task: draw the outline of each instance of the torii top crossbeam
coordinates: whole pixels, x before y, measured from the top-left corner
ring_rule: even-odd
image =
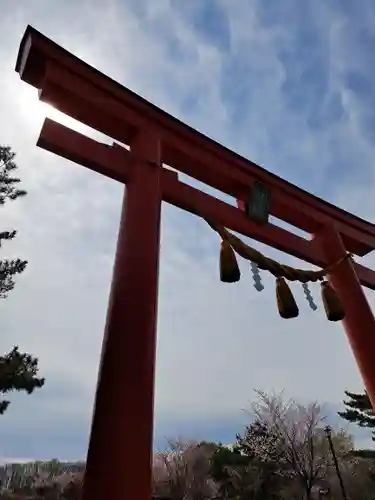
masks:
[[[233,152],[186,125],[82,61],[28,25],[21,43],[16,69],[24,81],[39,89],[40,99],[51,104],[64,113],[124,144],[130,144],[139,130],[152,126],[157,127],[162,145],[160,153],[162,162],[206,184],[240,200],[245,197],[254,180],[260,180],[272,190],[270,214],[308,233],[315,234],[320,227],[333,224],[340,233],[347,250],[359,256],[364,256],[375,248],[375,225],[343,210],[297,187]],[[228,204],[224,209],[221,202],[179,182],[177,177],[168,176],[162,199],[194,213],[198,207],[202,215],[214,214],[218,222],[234,230],[320,267],[326,264],[318,245],[272,224],[261,226],[251,221]],[[81,154],[89,140],[79,142],[77,134],[47,121],[42,131],[39,145],[54,152],[99,171],[104,166],[90,164],[91,160]],[[106,147],[92,143],[90,147],[94,147],[107,158],[108,169],[104,174],[122,182],[126,181],[126,166],[120,165],[118,161],[111,162]],[[375,290],[375,272],[356,263],[357,273],[363,285]],[[62,134],[58,146],[55,142],[56,134]],[[75,138],[75,151],[71,150],[73,134]]]
[[[362,257],[375,248],[375,226],[302,190],[220,145],[177,120],[77,58],[28,25],[21,43],[16,68],[22,80],[38,89],[40,99],[81,122],[128,146],[129,150],[117,144],[109,147],[48,119],[44,123],[38,143],[43,148],[126,184],[127,192],[123,207],[101,362],[85,477],[84,500],[101,500],[109,495],[119,500],[123,498],[149,500],[151,493],[151,468],[158,270],[161,201],[165,201],[323,268],[343,258],[348,252]],[[375,271],[346,259],[329,277],[345,308],[346,316],[344,322],[350,342],[371,400],[375,404],[375,321],[360,284],[375,290]],[[271,191],[270,214],[312,235],[312,239],[308,240],[270,223],[260,224],[247,217],[243,209],[250,187],[258,180]],[[166,164],[236,199],[237,208],[181,181],[177,172],[167,169]]]

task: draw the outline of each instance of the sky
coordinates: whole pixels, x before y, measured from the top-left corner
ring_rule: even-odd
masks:
[[[35,147],[46,114],[89,135],[93,132],[38,103],[37,91],[21,81],[14,70],[20,39],[29,24],[111,77],[188,124],[280,176],[364,218],[374,220],[375,164],[375,89],[374,84],[375,4],[370,0],[361,0],[361,6],[348,0],[317,2],[313,0],[116,0],[99,1],[1,0],[0,95],[1,104],[0,143],[13,146],[27,197],[2,208],[2,228],[18,229],[17,239],[1,248],[1,258],[17,256],[29,260],[28,269],[18,278],[15,290],[0,303],[1,351],[6,352],[15,345],[39,357],[41,375],[46,377],[46,386],[32,396],[14,395],[8,411],[1,419],[0,455],[4,460],[57,458],[69,460],[85,458],[124,186]],[[299,287],[292,285],[301,309],[300,318],[286,322],[277,316],[274,281],[264,272],[262,276],[266,289],[260,294],[252,286],[251,273],[242,261],[243,279],[237,285],[221,285],[218,275],[218,238],[202,221],[171,206],[163,206],[156,384],[155,449],[162,447],[166,437],[213,439],[230,443],[246,422],[255,389],[281,392],[302,402],[322,401],[333,423],[344,425],[335,415],[347,390],[360,391],[364,388],[341,325],[326,321],[317,286],[311,287],[320,309],[311,311]],[[300,267],[307,265],[255,242],[247,241],[266,254]],[[369,444],[368,434],[354,429],[359,446]],[[367,264],[375,265],[374,257],[361,259]],[[373,305],[375,295],[366,292]]]

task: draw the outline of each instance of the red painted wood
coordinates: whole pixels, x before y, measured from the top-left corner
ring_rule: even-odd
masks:
[[[355,271],[350,260],[347,260],[334,270],[330,276],[330,280],[338,294],[346,312],[346,316],[343,322],[346,330],[347,336],[372,404],[375,409],[375,365],[374,361],[375,345],[375,319],[361,286]],[[346,250],[338,233],[332,228],[326,228],[316,237],[321,246],[326,258],[331,262],[335,262],[342,258],[346,254]],[[334,353],[332,353],[334,363]]]
[[[354,268],[356,272],[357,276],[359,280],[362,285],[373,290],[375,290],[375,271],[364,266],[358,263],[354,263]]]
[[[325,256],[314,240],[309,241],[272,224],[262,225],[253,222],[235,208],[207,194],[181,182],[176,177],[170,176],[166,179],[163,175],[163,199],[172,204],[192,213],[198,212],[206,217],[214,219],[218,223],[239,233],[278,249],[319,267],[325,267],[327,263]],[[375,290],[375,271],[355,262],[355,269],[363,286]]]
[[[305,260],[320,265],[325,265],[314,249],[312,243],[279,227],[269,224],[265,226],[256,223],[250,220],[236,208],[228,204],[179,181],[177,175],[173,172],[162,168],[161,173],[163,199],[185,210],[204,216],[213,218],[226,227],[236,231]],[[51,120],[46,120],[37,144],[53,151],[66,158],[122,181],[126,182],[131,172],[132,155],[124,149],[114,149],[90,139],[85,136]]]
[[[309,241],[272,224],[264,225],[257,224],[246,217],[234,207],[178,180],[177,173],[163,168],[160,173],[161,177],[162,193],[163,200],[187,211],[215,219],[218,223],[237,232],[283,251],[317,266],[324,267],[327,263],[321,253],[320,247],[313,242]],[[39,146],[121,182],[127,182],[132,171],[132,166],[135,160],[134,155],[119,146],[111,147],[100,143],[51,120],[47,119],[42,128],[38,142]],[[375,289],[375,272],[361,265],[356,264],[356,270],[362,285]]]
[[[38,140],[37,145],[46,150],[52,152],[73,162],[86,167],[105,176],[123,183],[127,183],[131,172],[132,162],[132,155],[124,148],[120,148],[100,143],[88,137],[52,120],[47,118],[44,122]]]
[[[87,82],[81,82],[76,76],[68,75],[55,66],[48,69],[40,96],[43,101],[54,104],[62,112],[122,142],[127,142],[137,129],[146,126],[145,116],[138,116],[131,108],[127,108],[100,90],[94,88]],[[228,169],[223,165],[218,173],[217,168],[221,159],[193,144],[189,144],[178,136],[172,136],[162,128],[160,133],[163,141],[163,162],[176,168],[210,186],[234,196],[238,196],[251,186],[254,178],[240,170]],[[323,211],[316,212],[313,207],[274,188],[272,192],[270,213],[307,232],[314,233],[322,226],[332,223],[332,217]],[[348,251],[362,255],[375,246],[375,236],[367,232],[360,231],[348,224],[338,221],[335,225],[342,231]],[[138,125],[131,128],[129,122]]]
[[[95,406],[86,469],[83,500],[102,500],[106,498],[149,500],[151,496],[151,480],[153,425],[154,384],[159,249],[161,198],[159,167],[138,163],[130,178],[124,199],[107,320],[98,381]],[[156,162],[158,155],[158,145],[153,135],[134,143],[134,149]]]
[[[286,198],[279,196],[278,191],[273,191],[270,202],[270,214],[276,216],[279,214],[283,214],[282,220],[310,234],[314,234],[321,228],[332,223],[332,218],[324,212],[317,212],[311,207],[302,202],[297,199]],[[373,249],[374,237],[369,233],[361,231],[341,221],[336,221],[335,226],[341,234],[344,243],[348,251],[359,256],[363,256]],[[243,199],[237,199],[237,206],[243,211],[245,206]]]
[[[320,254],[320,249],[316,252],[314,243],[311,242],[272,224],[262,225],[252,221],[236,208],[195,188],[180,181],[175,177],[170,176],[168,179],[163,178],[163,199],[166,201],[187,211],[201,215],[214,220],[225,227],[245,235],[251,238],[307,261],[315,263],[319,265],[323,264]]]
[[[261,180],[273,190],[273,203],[271,207],[273,215],[308,232],[315,232],[323,224],[338,223],[347,249],[362,256],[375,248],[375,226],[336,207],[300,189],[272,174],[255,164],[239,156],[178,121],[78,59],[32,28],[28,28],[24,41],[21,45],[17,68],[23,79],[42,89],[43,98],[51,98],[57,107],[65,105],[70,98],[70,110],[68,114],[75,113],[77,118],[87,123],[100,117],[103,121],[97,125],[103,132],[124,142],[131,140],[135,128],[155,124],[161,133],[164,144],[164,161],[210,185],[238,197],[242,198],[254,179]],[[25,50],[27,39],[31,40],[29,51]],[[23,54],[26,62],[23,66],[20,62]],[[100,113],[94,112],[96,107],[101,109]],[[116,137],[116,133],[121,133],[121,137]],[[319,213],[321,219],[315,220]],[[83,103],[89,101],[84,108]]]

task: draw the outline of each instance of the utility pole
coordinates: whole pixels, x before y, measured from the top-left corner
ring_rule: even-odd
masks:
[[[332,429],[330,426],[326,426],[324,430],[327,438],[335,467],[340,486],[343,500],[349,500],[346,493],[344,485],[336,455],[333,444],[332,439]]]

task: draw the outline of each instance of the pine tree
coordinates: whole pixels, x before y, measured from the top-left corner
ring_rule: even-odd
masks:
[[[24,391],[31,395],[35,388],[41,388],[44,384],[44,378],[37,378],[38,370],[38,359],[27,353],[20,353],[17,346],[8,353],[0,357],[0,393],[5,394],[14,391]],[[0,146],[0,205],[4,205],[9,200],[13,201],[27,194],[25,190],[17,189],[21,180],[13,175],[15,171],[18,167],[14,161],[16,155],[9,146]],[[24,260],[18,259],[10,259],[0,260],[0,298],[6,298],[15,285],[15,275],[22,273],[25,269],[28,262]],[[4,241],[13,240],[17,234],[15,230],[0,232],[0,248]],[[0,400],[0,415],[4,413],[10,404],[9,400]]]
[[[4,205],[9,200],[15,200],[20,197],[26,195],[26,191],[17,188],[21,180],[13,175],[18,167],[14,161],[15,154],[9,146],[0,146],[0,205]],[[0,260],[0,298],[6,298],[9,292],[15,287],[14,276],[21,273],[26,269],[27,261],[17,259],[7,260]],[[0,248],[4,241],[13,240],[17,234],[16,230],[0,232]]]
[[[37,377],[38,371],[38,359],[26,353],[20,353],[17,345],[9,353],[3,356],[0,356],[0,393],[6,394],[6,393],[14,391],[24,391],[28,394],[32,394],[35,388],[40,388],[44,385],[45,379]],[[4,413],[11,402],[7,400],[0,400],[0,415]]]
[[[349,422],[358,424],[361,427],[373,429],[372,434],[372,440],[375,441],[375,414],[372,408],[370,400],[366,392],[362,394],[358,394],[345,391],[346,396],[350,399],[344,400],[344,404],[347,409],[343,412],[338,413],[341,417]]]

